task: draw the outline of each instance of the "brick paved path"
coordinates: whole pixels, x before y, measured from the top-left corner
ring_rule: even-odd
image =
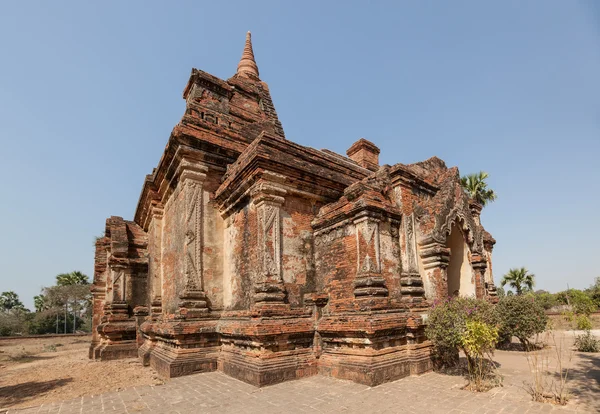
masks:
[[[165,385],[136,387],[117,392],[65,401],[22,410],[12,410],[8,413],[28,414],[33,413],[58,413],[62,414],[81,413],[248,413],[300,413],[311,412],[334,413],[533,413],[558,412],[562,413],[591,412],[573,402],[567,408],[532,402],[526,392],[518,387],[510,385],[481,394],[460,390],[464,380],[460,377],[431,373],[418,377],[411,377],[372,388],[362,385],[321,376],[315,376],[259,389],[229,377],[219,372],[214,372],[178,378],[168,381]]]

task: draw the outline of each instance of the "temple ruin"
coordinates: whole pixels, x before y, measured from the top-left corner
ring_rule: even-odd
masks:
[[[318,374],[374,385],[431,369],[430,344],[424,334],[427,311],[433,300],[455,295],[492,297],[496,295],[491,272],[491,257],[494,240],[480,225],[481,206],[469,200],[460,185],[459,171],[436,157],[412,164],[379,165],[379,148],[363,138],[350,145],[346,156],[297,144],[286,138],[266,83],[260,79],[249,33],[236,73],[226,81],[194,68],[182,94],[186,102],[185,114],[172,132],[158,166],[145,179],[133,221],[111,216],[106,222],[105,235],[96,242],[93,294],[93,336],[89,358],[106,360],[137,356],[165,378],[216,370],[257,386]]]

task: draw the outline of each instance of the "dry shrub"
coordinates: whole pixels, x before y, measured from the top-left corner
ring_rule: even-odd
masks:
[[[569,378],[569,370],[573,354],[566,345],[563,337],[557,338],[553,331],[548,331],[543,334],[536,336],[536,346],[540,343],[546,343],[551,346],[541,348],[538,346],[530,347],[526,355],[532,377],[531,381],[525,383],[525,387],[534,401],[543,402],[550,402],[556,404],[565,405],[569,398],[568,382]]]

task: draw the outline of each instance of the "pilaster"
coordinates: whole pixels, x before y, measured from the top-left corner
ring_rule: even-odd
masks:
[[[367,214],[360,214],[353,222],[356,227],[357,259],[357,274],[354,283],[354,294],[356,298],[360,300],[365,299],[387,298],[389,293],[385,284],[385,280],[381,274],[380,241],[380,237],[379,230],[380,220]]]
[[[157,202],[151,209],[151,220],[149,228],[152,230],[148,233],[153,239],[149,241],[149,254],[150,258],[149,269],[151,280],[150,305],[149,313],[151,317],[156,318],[162,314],[162,285],[163,281],[162,268],[162,250],[163,222],[164,208],[162,204]]]
[[[418,250],[417,247],[414,214],[402,216],[401,229],[401,246],[405,246],[402,255],[401,292],[403,301],[409,303],[419,303],[423,301],[423,297],[425,292],[423,286],[423,281],[419,271],[417,254]]]
[[[255,284],[253,297],[256,307],[284,304],[286,295],[282,275],[281,255],[282,251],[281,216],[281,208],[285,200],[286,190],[277,185],[278,174],[266,174],[262,177],[272,180],[259,182],[251,192],[252,196],[252,201],[256,208],[257,216],[257,224],[258,266],[259,270],[258,279]]]
[[[429,298],[436,298],[440,299],[448,296],[448,291],[447,270],[450,259],[450,249],[443,244],[430,237],[419,240],[421,260],[425,271],[425,277],[429,280],[432,291],[427,293]]]
[[[183,249],[184,261],[184,275],[185,285],[183,291],[179,294],[179,318],[192,318],[201,316],[209,312],[207,299],[203,284],[203,184],[206,178],[207,167],[193,164],[182,160],[180,167],[180,174],[179,183],[184,193],[185,210],[184,223],[185,240]]]
[[[476,298],[484,298],[486,294],[484,275],[487,267],[487,263],[486,258],[478,254],[473,254],[471,258],[471,264],[473,269],[475,280]]]

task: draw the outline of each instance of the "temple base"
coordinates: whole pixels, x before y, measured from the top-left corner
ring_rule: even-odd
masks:
[[[100,360],[112,360],[128,358],[135,358],[138,353],[138,344],[136,338],[136,325],[134,320],[128,319],[119,319],[115,321],[110,320],[99,325],[97,329],[99,336],[99,341],[92,343],[89,353],[90,358]],[[108,319],[112,319],[111,315]]]
[[[172,348],[164,343],[158,342],[149,353],[147,359],[150,366],[156,370],[159,375],[165,378],[171,378],[198,373],[215,371],[217,368],[217,359],[219,351],[218,347],[194,348],[190,349],[182,348]]]
[[[115,360],[129,358],[134,358],[138,356],[138,348],[136,340],[127,340],[129,341],[107,342],[102,341],[92,349],[89,351],[93,359],[104,361],[111,360]]]
[[[408,376],[421,374],[432,370],[430,355],[431,344],[424,337],[422,321],[417,316],[406,313],[385,312],[377,314],[370,313],[328,317],[324,317],[319,323],[318,328],[323,345],[323,351],[319,361],[319,374],[349,380],[370,386],[374,386]]]
[[[217,370],[217,361],[220,349],[219,339],[215,329],[217,320],[211,319],[190,320],[148,321],[141,325],[142,332],[146,338],[138,353],[141,362],[154,368],[161,377],[170,378],[197,373]]]
[[[405,377],[425,373],[432,369],[430,354],[431,345],[424,335],[424,324],[419,314],[402,310],[328,315],[315,320],[315,314],[304,310],[292,310],[287,306],[273,306],[266,309],[262,307],[248,311],[222,313],[219,318],[148,320],[139,328],[145,339],[137,351],[141,362],[154,368],[160,376],[167,378],[219,370],[230,376],[255,386],[260,387],[319,374],[373,386]]]

